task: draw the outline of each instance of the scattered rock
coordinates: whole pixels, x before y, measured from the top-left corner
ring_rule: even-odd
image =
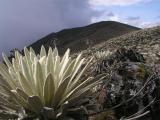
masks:
[[[146,63],[145,64],[145,60],[143,56],[133,49],[129,49],[121,48],[108,58],[101,60],[101,62],[97,64],[94,75],[102,74],[103,73],[108,72],[108,68],[109,69],[113,72],[111,72],[111,78],[109,83],[107,79],[106,82],[105,87],[106,91],[105,102],[103,103],[103,107],[107,109],[108,109],[117,105],[119,105],[114,109],[115,113],[115,115],[119,120],[122,116],[127,117],[143,109],[144,109],[142,112],[149,110],[150,112],[150,116],[148,116],[154,120],[158,120],[160,119],[160,115],[158,113],[160,110],[160,103],[156,101],[160,100],[160,78],[159,78],[157,73],[152,69],[153,68]],[[154,100],[155,98],[155,100],[152,104],[145,109],[144,108]],[[139,91],[143,88],[144,88],[140,93]]]

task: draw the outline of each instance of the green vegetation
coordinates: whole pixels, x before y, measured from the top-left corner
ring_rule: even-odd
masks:
[[[102,78],[98,80],[92,77],[83,77],[86,70],[89,66],[91,59],[84,65],[85,59],[81,58],[81,54],[78,55],[77,58],[73,59],[69,57],[70,49],[67,50],[62,58],[60,57],[56,48],[52,51],[50,47],[48,53],[42,45],[41,50],[39,55],[36,55],[32,48],[29,50],[26,48],[24,48],[24,57],[17,51],[15,53],[15,58],[12,59],[12,62],[9,61],[7,57],[3,53],[3,57],[5,62],[0,64],[0,73],[3,77],[3,79],[0,79],[0,86],[1,90],[0,95],[0,105],[2,109],[0,112],[0,119],[11,119],[15,118],[24,119],[35,119],[37,118],[43,120],[48,120],[50,119],[55,120],[57,119],[74,120],[74,117],[71,115],[81,115],[80,117],[85,120],[84,116],[87,114],[87,104],[85,105],[82,104],[85,96],[89,93],[90,89],[96,85],[100,82]],[[89,104],[90,107],[95,104]]]

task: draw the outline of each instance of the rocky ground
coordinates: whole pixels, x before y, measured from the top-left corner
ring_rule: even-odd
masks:
[[[96,120],[113,120],[122,119],[124,116],[124,120],[128,120],[135,117],[136,118],[139,117],[139,118],[139,120],[159,120],[160,118],[159,114],[160,108],[160,103],[158,102],[160,99],[160,81],[159,74],[154,68],[154,67],[147,63],[145,59],[142,54],[139,54],[136,50],[130,49],[121,48],[107,57],[102,58],[99,62],[94,64],[93,76],[98,76],[96,75],[108,73],[110,74],[110,78],[105,79],[101,87],[97,90],[98,96],[97,100],[101,107],[103,112],[103,110],[107,111],[107,114],[105,111],[104,113],[99,115],[99,118],[96,118]],[[113,112],[111,112],[108,116],[108,110]],[[144,115],[142,114],[146,114],[142,117],[140,117],[139,116]]]
[[[101,117],[97,118],[97,120],[114,120],[122,118],[122,116],[127,117],[127,116],[136,117],[146,112],[147,114],[137,120],[159,120],[160,118],[159,113],[160,109],[160,105],[158,101],[160,100],[160,78],[159,80],[160,68],[160,27],[151,28],[137,31],[115,38],[111,39],[105,42],[98,44],[94,46],[89,49],[82,51],[82,52],[87,59],[98,54],[108,51],[112,52],[112,55],[107,58],[103,54],[101,59],[94,59],[94,63],[96,67],[94,75],[104,73],[109,73],[108,69],[112,70],[110,81],[105,84],[101,90],[101,98],[103,102],[103,107],[107,109],[117,106],[111,112],[112,115],[108,118],[105,112],[100,115]],[[135,115],[133,114],[138,113]]]

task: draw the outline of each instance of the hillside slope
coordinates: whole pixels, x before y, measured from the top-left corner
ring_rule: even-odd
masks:
[[[149,61],[152,62],[160,62],[160,26],[157,27],[155,27],[141,30],[137,31],[127,34],[111,39],[107,40],[108,41],[103,42],[92,47],[90,51],[92,51],[94,54],[97,51],[103,51],[108,50],[113,51],[117,50],[117,49],[122,47],[138,49],[136,50],[144,55],[144,57],[149,58]],[[90,54],[87,49],[83,51],[85,55],[86,56],[90,55]]]
[[[94,45],[107,40],[118,36],[123,35],[127,33],[132,32],[136,30],[139,30],[139,28],[138,28],[124,24],[117,22],[109,21],[105,21],[107,22],[101,22],[92,24],[84,27],[80,27],[76,28],[66,29],[56,33],[52,33],[45,37],[30,45],[34,50],[38,53],[42,44],[47,48],[50,46],[53,47],[55,42],[61,53],[63,53],[67,48],[71,48],[73,53],[87,48],[88,46],[88,41],[89,43],[89,44]]]

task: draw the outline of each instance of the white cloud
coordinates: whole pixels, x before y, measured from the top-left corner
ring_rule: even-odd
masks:
[[[145,22],[147,21],[145,21],[141,23],[141,27],[144,28],[148,28],[158,26],[160,26],[160,22],[156,22],[156,23],[149,21]]]
[[[120,17],[118,15],[111,12],[107,13],[109,12],[107,12],[103,13],[101,16],[93,17],[92,16],[91,22],[93,23],[101,21],[120,21]]]
[[[156,20],[152,20],[142,19],[142,18],[138,16],[134,16],[128,17],[128,15],[125,15],[124,17],[123,13],[114,13],[111,11],[110,13],[108,10],[108,6],[125,6],[137,4],[145,3],[153,1],[154,0],[88,0],[90,5],[91,5],[91,8],[95,10],[100,12],[99,16],[93,16],[91,20],[92,24],[93,23],[101,21],[116,21],[128,24],[134,26],[142,28],[147,28],[155,26],[160,25],[160,24],[159,20],[157,20],[158,19],[160,18],[159,16],[156,18]],[[126,18],[127,17],[129,18]]]
[[[94,6],[99,6],[100,5],[105,6],[103,5],[107,6],[114,5],[123,6],[135,4],[142,2],[148,2],[152,0],[89,0],[89,3]]]
[[[126,18],[121,17],[121,16],[122,15],[111,12],[105,12],[99,16],[95,17],[92,17],[91,22],[93,23],[103,21],[116,21],[120,22],[134,26],[141,28],[148,28],[160,25],[160,22],[156,22],[151,20],[143,20],[141,17],[137,16],[133,16]]]
[[[130,17],[125,20],[124,20],[126,24],[128,24],[142,28],[148,28],[160,25],[160,22],[150,21],[152,20],[148,21],[150,20],[142,20],[142,17],[141,19],[138,15],[137,17]]]

